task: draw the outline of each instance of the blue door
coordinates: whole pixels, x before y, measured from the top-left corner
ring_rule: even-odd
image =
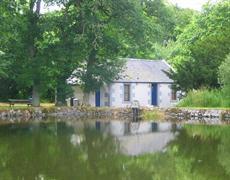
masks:
[[[151,92],[152,96],[152,104],[153,106],[157,106],[158,105],[157,100],[158,102],[157,94],[158,94],[157,90],[158,92],[157,83],[153,83],[152,86],[152,94]]]
[[[95,103],[96,107],[100,107],[100,90],[97,90],[95,93]]]

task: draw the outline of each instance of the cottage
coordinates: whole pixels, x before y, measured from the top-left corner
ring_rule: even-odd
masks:
[[[89,104],[98,107],[102,106],[119,107],[127,107],[131,106],[133,102],[138,102],[140,106],[144,107],[149,106],[168,107],[173,105],[176,100],[176,95],[172,88],[173,81],[166,75],[165,71],[169,71],[171,67],[165,60],[155,60],[133,59],[128,58],[124,67],[124,70],[121,74],[121,78],[112,82],[112,83],[100,88],[100,90],[95,92],[90,93],[89,98]],[[80,100],[78,101],[83,101],[83,93],[79,86],[74,86],[74,96]]]

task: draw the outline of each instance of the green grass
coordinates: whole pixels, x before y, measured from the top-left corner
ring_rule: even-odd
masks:
[[[142,111],[142,115],[141,115],[144,121],[145,120],[163,120],[165,116],[164,112],[157,109],[155,110],[144,110]]]
[[[229,108],[230,106],[230,98],[227,98],[226,94],[225,94],[220,90],[215,90],[217,89],[212,90],[204,89],[199,89],[201,90],[191,91],[189,92],[185,98],[181,100],[177,106],[180,107],[184,107],[203,108],[218,108],[222,109]]]
[[[28,106],[25,104],[17,104],[11,107],[10,107],[8,103],[0,103],[0,110],[4,110],[17,109],[30,109],[34,107]],[[54,104],[52,103],[41,103],[41,107],[48,108],[54,107]]]

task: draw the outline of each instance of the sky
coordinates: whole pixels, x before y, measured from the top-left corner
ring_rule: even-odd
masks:
[[[196,10],[201,11],[202,7],[202,5],[203,5],[209,1],[210,0],[167,0],[173,4],[178,6],[182,8],[188,8]],[[61,8],[57,6],[53,6],[46,8],[48,7],[44,7],[44,3],[41,10],[42,12],[43,13],[49,11],[57,10]],[[218,0],[216,0],[211,0],[211,2],[214,2]]]
[[[60,8],[60,7],[56,5],[51,6],[47,7],[45,6],[43,0],[41,3],[41,13],[43,14],[44,13],[53,11],[61,9]]]
[[[188,8],[196,10],[201,11],[202,7],[202,5],[203,5],[209,1],[210,0],[167,0],[173,4],[177,5],[182,8]],[[214,2],[214,0],[211,1]]]

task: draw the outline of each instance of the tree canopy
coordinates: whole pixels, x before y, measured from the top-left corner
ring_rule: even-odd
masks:
[[[64,103],[66,97],[70,95],[71,91],[65,80],[74,74],[80,81],[85,94],[98,89],[104,84],[109,83],[117,76],[123,64],[122,58],[130,57],[152,59],[167,59],[173,66],[176,71],[169,73],[179,88],[186,91],[190,89],[197,89],[203,86],[218,87],[218,68],[229,51],[230,33],[229,26],[229,1],[221,0],[214,4],[207,4],[201,13],[188,9],[183,9],[172,5],[163,0],[97,0],[93,1],[71,0],[44,0],[43,3],[47,6],[57,5],[61,8],[56,11],[41,13],[41,0],[22,0],[12,1],[2,0],[0,7],[0,18],[1,22],[0,31],[0,83],[5,85],[0,87],[1,91],[0,99],[5,100],[11,97],[27,98],[33,96],[33,105],[38,106],[40,101],[40,97],[54,100],[54,92],[56,92],[58,102]]]
[[[230,23],[229,19],[230,15],[229,11],[230,5],[229,1],[222,0],[215,4],[207,4],[204,8],[201,14],[197,16],[193,20],[184,30],[178,37],[178,39],[176,42],[175,49],[172,51],[170,61],[174,66],[176,70],[175,72],[171,72],[172,77],[179,86],[180,89],[187,91],[190,89],[197,89],[203,86],[210,87],[219,87],[218,78],[218,68],[227,55],[230,51]]]

